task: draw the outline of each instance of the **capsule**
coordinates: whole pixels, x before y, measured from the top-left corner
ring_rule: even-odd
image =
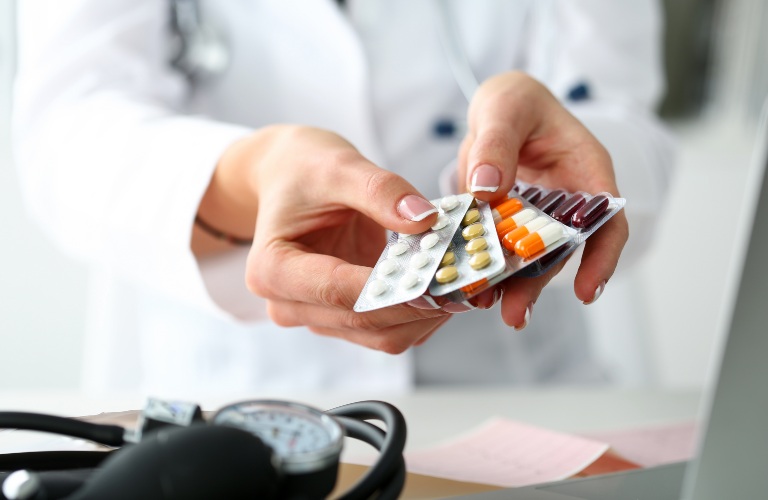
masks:
[[[488,278],[484,278],[480,280],[464,286],[460,290],[465,293],[472,293],[479,288],[485,286],[488,282]]]
[[[437,282],[442,284],[451,282],[458,278],[459,273],[455,266],[447,266],[437,271],[435,277]]]
[[[567,194],[564,190],[559,189],[552,191],[544,197],[537,203],[536,202],[536,207],[540,209],[546,214],[550,214],[565,201]]]
[[[462,235],[465,240],[468,241],[483,235],[485,233],[485,229],[481,223],[476,223],[466,227],[462,231]]]
[[[504,235],[502,239],[502,244],[508,251],[513,252],[515,244],[520,240],[537,230],[545,226],[551,222],[551,219],[543,216],[540,216],[520,227],[519,227]]]
[[[469,259],[469,264],[473,269],[478,270],[482,269],[488,266],[491,262],[491,256],[489,252],[485,251],[480,252],[475,254]]]
[[[607,211],[612,197],[607,193],[600,193],[592,198],[574,213],[571,219],[571,225],[575,228],[584,228],[590,226],[595,222]]]
[[[515,183],[512,189],[513,189],[514,192],[518,192],[519,193],[521,188],[519,184]]]
[[[516,198],[512,198],[497,206],[492,211],[494,223],[498,223],[510,216],[518,212],[523,209],[523,202]]]
[[[467,254],[472,255],[487,249],[488,245],[487,241],[484,237],[480,237],[470,240],[465,246],[465,250]]]
[[[496,225],[496,231],[499,237],[501,237],[536,218],[537,214],[535,210],[528,208],[522,210],[508,218],[505,219]]]
[[[521,196],[525,199],[530,203],[535,205],[542,197],[544,191],[539,187],[535,186],[531,186],[523,192],[522,192]]]
[[[470,209],[465,215],[462,220],[462,226],[468,226],[475,223],[479,221],[481,217],[480,211],[477,209]]]
[[[565,201],[556,209],[552,212],[551,216],[556,220],[564,224],[569,225],[571,224],[571,219],[578,209],[586,203],[586,194],[581,192],[577,192],[570,197]]]
[[[563,229],[561,225],[556,223],[552,223],[534,232],[520,240],[515,244],[514,249],[515,253],[522,258],[528,258],[542,251],[548,246],[560,240],[563,236]]]

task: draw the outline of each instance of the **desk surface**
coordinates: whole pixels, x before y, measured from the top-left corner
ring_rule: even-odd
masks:
[[[501,416],[551,429],[572,432],[617,429],[695,419],[698,413],[700,394],[693,391],[667,391],[643,389],[613,389],[547,388],[529,389],[473,387],[420,389],[408,394],[345,394],[339,393],[239,395],[203,399],[199,401],[205,410],[213,410],[225,404],[244,399],[275,398],[298,401],[325,409],[364,399],[379,399],[392,403],[402,411],[406,418],[409,430],[408,449],[414,449],[432,445],[468,431],[494,416]],[[117,396],[97,398],[70,392],[18,392],[0,391],[0,410],[14,410],[37,411],[69,416],[138,409],[143,406],[144,398],[136,396]]]

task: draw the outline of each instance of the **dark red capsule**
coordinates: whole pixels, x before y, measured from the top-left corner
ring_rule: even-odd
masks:
[[[558,189],[552,191],[540,200],[536,205],[543,213],[549,214],[564,202],[568,194],[563,190]]]
[[[575,212],[571,221],[573,228],[585,228],[596,222],[607,210],[609,206],[611,197],[609,193],[602,193],[595,196]]]
[[[513,187],[512,190],[515,192],[520,192],[520,185],[516,183]]]
[[[534,205],[541,199],[543,192],[541,188],[535,186],[531,186],[520,195],[529,202]]]
[[[570,226],[572,217],[576,212],[580,208],[586,203],[586,194],[579,192],[572,195],[566,200],[556,209],[552,212],[551,216],[556,220]]]

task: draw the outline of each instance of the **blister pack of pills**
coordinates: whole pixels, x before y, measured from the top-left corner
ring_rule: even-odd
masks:
[[[488,203],[481,201],[477,201],[476,206],[467,211],[461,222],[461,230],[456,232],[453,237],[451,246],[445,254],[435,275],[429,287],[430,296],[437,297],[442,296],[475,282],[495,276],[504,270],[506,265],[501,245],[496,235],[494,219],[492,210]]]
[[[373,270],[354,306],[355,312],[364,312],[410,301],[419,297],[425,293],[464,218],[474,199],[470,194],[448,196],[430,202],[438,209],[438,219],[431,229],[423,233],[412,235],[392,233],[388,239],[388,243]]]
[[[494,276],[466,286],[446,297],[452,301],[460,302],[472,297],[512,276],[531,277],[542,275],[569,255],[590,236],[625,206],[626,200],[614,197],[607,193],[591,195],[582,192],[572,193],[557,189],[549,190],[540,186],[518,183],[506,199],[494,202],[494,216],[497,220],[496,231],[505,253],[506,269]]]

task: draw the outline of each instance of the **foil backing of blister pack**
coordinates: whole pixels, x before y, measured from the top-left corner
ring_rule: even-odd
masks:
[[[462,230],[457,230],[453,237],[452,244],[449,250],[453,252],[455,261],[452,265],[456,268],[458,275],[456,279],[446,283],[440,283],[434,276],[429,286],[429,294],[435,297],[440,297],[477,281],[490,278],[505,270],[505,260],[503,251],[495,230],[495,224],[493,220],[492,210],[487,202],[478,201],[476,209],[481,217],[472,224],[480,224],[483,228],[483,234],[475,238],[466,239],[462,231],[472,225],[462,223]],[[487,252],[491,262],[484,267],[479,269],[474,269],[470,263],[471,258],[483,251]],[[480,251],[472,252],[470,244],[479,242],[482,237],[487,246]]]
[[[430,202],[438,208],[438,221],[431,229],[422,233],[411,235],[392,233],[381,255],[354,306],[355,312],[365,312],[407,302],[421,296],[427,289],[462,220],[474,199],[471,194],[450,195]],[[424,247],[427,242],[435,244]]]

